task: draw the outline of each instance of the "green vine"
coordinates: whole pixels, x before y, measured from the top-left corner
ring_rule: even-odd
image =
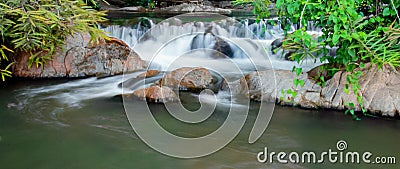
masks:
[[[321,86],[325,85],[325,81],[339,71],[343,71],[347,72],[344,92],[355,95],[362,111],[364,116],[370,116],[364,108],[363,97],[359,83],[359,79],[363,76],[362,71],[365,67],[365,63],[372,63],[380,68],[387,64],[395,69],[400,68],[400,32],[399,28],[400,18],[398,12],[400,5],[400,0],[295,0],[277,0],[275,8],[280,19],[281,26],[284,30],[286,35],[281,48],[290,53],[289,58],[301,64],[306,59],[312,59],[326,64],[320,67],[320,72],[314,78]],[[356,120],[360,120],[355,111],[356,103],[345,103],[346,109],[345,114],[349,114]],[[322,35],[311,35],[307,30],[307,26],[309,22],[314,22],[315,26],[319,27],[322,31]],[[289,33],[292,23],[299,23],[300,29]],[[333,47],[337,48],[335,56],[330,56],[328,50]],[[294,79],[295,86],[301,84],[301,79]],[[290,89],[285,93],[292,94],[296,91]],[[292,69],[298,75],[299,68]]]

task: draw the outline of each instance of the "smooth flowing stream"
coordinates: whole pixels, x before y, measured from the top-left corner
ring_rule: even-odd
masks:
[[[260,139],[253,144],[247,142],[260,106],[260,102],[250,102],[249,115],[243,128],[235,139],[224,148],[208,156],[192,159],[183,159],[166,156],[147,146],[136,134],[131,127],[124,109],[121,94],[145,87],[132,84],[121,89],[121,83],[127,80],[141,81],[136,76],[144,71],[103,78],[92,77],[84,79],[66,80],[15,80],[0,88],[0,169],[13,169],[38,168],[43,169],[85,169],[89,168],[102,169],[116,168],[120,169],[178,169],[191,168],[195,169],[260,168],[291,168],[295,169],[310,168],[371,168],[394,169],[399,168],[399,164],[376,164],[336,162],[329,162],[328,156],[321,164],[303,162],[282,164],[275,160],[273,163],[260,163],[256,156],[267,147],[269,152],[298,152],[311,151],[317,154],[331,150],[340,152],[336,145],[341,139],[347,143],[346,151],[363,153],[371,151],[373,161],[376,157],[394,157],[399,160],[400,121],[396,120],[363,117],[361,121],[353,121],[350,116],[345,116],[342,111],[324,110],[310,110],[293,107],[276,106],[270,124]],[[110,25],[101,27],[113,36],[125,41],[149,64],[150,68],[156,68],[163,71],[167,71],[184,66],[201,66],[209,68],[218,73],[233,78],[239,77],[228,64],[235,64],[245,74],[256,69],[291,69],[296,63],[282,59],[270,51],[272,41],[283,36],[279,26],[269,26],[268,22],[252,23],[248,20],[227,24],[226,18],[218,22],[186,22],[183,17],[158,24],[148,20],[129,26]],[[210,102],[216,101],[217,107],[206,121],[198,124],[186,124],[172,117],[163,104],[149,103],[152,114],[162,127],[178,136],[193,137],[205,135],[217,129],[227,118],[226,105],[243,108],[239,98],[231,98],[223,92],[218,92],[215,98],[205,98]],[[194,110],[199,108],[199,94],[180,92],[180,98],[187,109]],[[314,67],[319,64],[311,60],[303,65],[306,70]],[[225,47],[216,54],[212,51],[219,42]],[[147,79],[151,82],[158,80],[161,76]],[[157,140],[162,143],[166,141],[160,136]],[[318,28],[308,30],[318,33]],[[257,55],[263,51],[268,51],[263,55]],[[233,113],[233,117],[242,116]],[[224,57],[218,58],[221,53]]]
[[[27,81],[11,83],[7,86],[0,89],[0,168],[8,169],[13,168],[39,168],[43,169],[64,168],[99,168],[147,168],[151,169],[180,168],[334,168],[398,168],[398,165],[346,164],[305,164],[301,163],[297,164],[261,163],[257,162],[257,153],[261,151],[266,147],[271,151],[299,152],[306,151],[322,152],[331,149],[336,150],[336,142],[343,139],[347,142],[349,150],[362,152],[369,151],[378,156],[394,156],[399,158],[398,153],[400,149],[398,145],[400,123],[395,120],[374,119],[364,118],[360,121],[354,121],[348,116],[344,116],[342,112],[323,110],[319,111],[277,106],[270,124],[267,130],[257,142],[251,145],[247,141],[249,132],[257,114],[258,103],[251,103],[250,114],[242,131],[229,145],[216,153],[205,157],[194,159],[180,159],[166,156],[157,152],[150,148],[137,137],[128,122],[120,97],[94,97],[90,95],[102,88],[102,82],[90,83],[91,79],[68,81]],[[172,132],[186,136],[207,133],[214,130],[224,121],[226,114],[218,110],[205,122],[198,125],[186,125],[174,120],[161,104],[150,104],[155,116],[159,122]],[[182,94],[187,106],[195,106],[197,101],[191,94]],[[83,84],[88,84],[93,92],[82,92],[90,89]],[[114,81],[118,79],[114,77],[109,79]]]

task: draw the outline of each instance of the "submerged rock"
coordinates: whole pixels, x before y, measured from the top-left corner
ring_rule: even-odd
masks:
[[[321,87],[313,80],[309,78],[307,73],[303,73],[299,76],[288,70],[265,70],[267,71],[254,72],[249,74],[245,77],[233,83],[234,89],[230,89],[232,93],[241,94],[245,94],[254,100],[271,101],[275,101],[281,104],[288,105],[296,105],[307,108],[331,108],[341,110],[348,108],[345,103],[355,103],[355,111],[361,111],[361,108],[357,101],[356,96],[351,92],[348,94],[344,92],[346,81],[347,72],[337,72],[331,79],[327,80],[325,86]],[[363,74],[359,81],[361,89],[360,90],[363,96],[364,108],[370,112],[384,116],[394,117],[399,115],[400,111],[400,73],[386,65],[380,70],[374,65],[368,65],[366,68],[361,70]],[[294,86],[293,79],[300,79],[305,81],[304,86]],[[293,99],[293,95],[281,92],[289,89],[294,90],[298,93]],[[221,90],[227,90],[225,87]],[[350,87],[349,91],[353,91]]]
[[[164,103],[170,101],[174,101],[178,100],[178,97],[177,96],[169,87],[165,86],[150,86],[152,87],[137,90],[133,92],[134,95],[142,99],[147,99],[147,101],[159,103]]]
[[[130,47],[120,40],[113,38],[108,41],[101,41],[99,44],[89,45],[90,36],[86,34],[78,34],[74,36],[66,38],[66,44],[56,51],[49,61],[41,67],[37,67],[34,65],[30,68],[28,68],[28,63],[30,55],[29,53],[20,53],[19,57],[16,57],[15,63],[13,66],[13,73],[16,77],[39,78],[70,77],[102,76],[107,76],[121,74],[124,72],[129,72],[136,71],[143,68],[145,64],[140,58]]]
[[[189,67],[184,67],[175,70],[166,74],[158,83],[159,85],[164,86],[168,86],[174,89],[181,89],[185,90],[187,89],[191,90],[202,89],[207,88],[211,83],[212,85],[213,78],[211,74],[208,69],[197,67],[193,68]]]

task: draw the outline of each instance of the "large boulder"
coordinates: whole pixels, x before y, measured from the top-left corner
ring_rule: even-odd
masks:
[[[187,89],[191,90],[202,89],[207,88],[213,82],[213,78],[211,74],[208,69],[197,67],[193,68],[189,67],[183,67],[175,70],[164,75],[162,79],[158,82],[159,85],[172,87],[174,89],[186,90]]]
[[[313,80],[309,76],[307,73],[303,73],[299,76],[292,72],[287,70],[267,70],[265,71],[253,72],[238,80],[232,83],[233,88],[230,92],[238,94],[245,94],[254,100],[271,101],[275,101],[281,104],[292,104],[307,108],[329,108],[342,110],[350,107],[345,103],[355,103],[355,111],[361,111],[361,106],[358,104],[356,95],[351,92],[348,95],[344,90],[346,83],[347,72],[337,72],[331,79],[327,80],[325,86],[321,87]],[[360,88],[363,98],[363,108],[369,112],[385,116],[393,117],[399,115],[400,111],[400,73],[388,66],[385,66],[381,69],[374,65],[368,64],[366,68],[361,70],[363,73],[359,80]],[[295,86],[293,83],[294,79],[299,79],[305,81],[304,86]],[[298,93],[294,98],[293,95],[281,91],[286,91],[290,89]],[[225,86],[222,90],[227,90],[226,85]],[[351,87],[349,90],[352,91]]]
[[[112,38],[106,41],[102,41],[98,44],[89,44],[90,36],[86,34],[76,34],[75,36],[66,38],[66,44],[56,51],[49,61],[41,67],[37,67],[34,65],[30,68],[28,68],[28,63],[30,55],[29,53],[20,53],[18,57],[17,56],[13,68],[13,72],[15,77],[40,78],[69,77],[103,76],[121,74],[124,72],[132,72],[143,68],[145,64],[135,52],[127,45],[118,39]]]
[[[170,101],[174,101],[178,100],[178,98],[176,94],[168,87],[166,86],[150,86],[152,87],[137,90],[132,93],[138,98],[145,99],[150,102],[162,103]]]

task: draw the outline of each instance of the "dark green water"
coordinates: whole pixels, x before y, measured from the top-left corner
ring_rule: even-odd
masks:
[[[31,95],[38,88],[43,91],[63,81],[21,81],[12,83],[0,89],[0,168],[9,169],[65,169],[74,168],[78,169],[97,168],[101,169],[120,168],[138,169],[193,168],[307,168],[399,168],[398,164],[377,165],[373,164],[331,164],[327,162],[323,164],[297,164],[261,163],[257,162],[257,153],[261,151],[266,147],[271,151],[299,152],[308,151],[322,152],[331,149],[336,150],[336,144],[339,139],[347,141],[349,151],[370,151],[375,156],[393,156],[399,159],[400,122],[396,120],[374,119],[364,118],[360,121],[354,121],[349,117],[340,112],[325,110],[306,110],[288,107],[276,107],[272,120],[267,130],[259,140],[253,144],[247,143],[248,136],[255,119],[258,103],[252,103],[250,114],[242,131],[229,145],[216,153],[205,157],[193,159],[179,159],[163,155],[150,148],[139,139],[131,128],[124,111],[121,99],[117,97],[99,97],[80,101],[78,105],[69,105],[62,101],[71,102],[68,96],[62,97],[51,97],[82,90],[81,86],[64,88],[54,91],[44,92],[38,95]],[[181,123],[176,123],[160,104],[150,104],[153,112],[159,121],[174,132],[189,135],[193,133],[206,133],[215,129],[226,116],[223,112],[217,112],[200,128],[181,127]],[[195,100],[186,99],[187,106],[194,104]],[[184,97],[190,98],[190,94]]]

